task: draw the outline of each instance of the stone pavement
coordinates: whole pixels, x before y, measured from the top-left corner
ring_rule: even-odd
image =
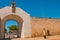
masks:
[[[6,40],[12,40],[9,38],[5,38],[7,39],[3,39]]]
[[[47,39],[45,39],[42,37],[30,38],[15,38],[11,40],[60,40],[60,35],[56,35],[54,36],[47,36]]]

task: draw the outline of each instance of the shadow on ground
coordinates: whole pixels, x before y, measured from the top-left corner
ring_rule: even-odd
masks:
[[[7,39],[3,39],[6,40],[11,40],[11,38],[5,38]]]

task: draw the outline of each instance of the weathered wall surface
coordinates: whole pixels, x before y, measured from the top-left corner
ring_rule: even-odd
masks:
[[[50,35],[53,35],[60,34],[60,19],[53,19],[41,18],[31,18],[31,25],[32,33],[32,37],[37,36],[43,36],[43,28],[47,29],[46,30],[46,31],[49,30],[50,31]]]

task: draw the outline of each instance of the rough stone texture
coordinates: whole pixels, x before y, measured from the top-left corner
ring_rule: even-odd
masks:
[[[32,33],[32,37],[44,36],[43,35],[43,28],[47,29],[46,30],[46,34],[48,29],[50,31],[50,35],[59,35],[60,33],[60,19],[53,19],[41,18],[31,18],[31,25]]]
[[[0,19],[0,33],[1,31],[1,17]],[[1,32],[0,34],[1,35]],[[0,36],[0,37],[1,37],[2,36]]]

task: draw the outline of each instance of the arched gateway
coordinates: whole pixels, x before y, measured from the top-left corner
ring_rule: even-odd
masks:
[[[30,19],[30,15],[25,12],[20,8],[16,7],[16,12],[12,12],[12,9],[15,10],[13,7],[7,7],[9,6],[5,7],[1,9],[0,10],[0,39],[4,39],[4,26],[5,28],[4,24],[6,20],[11,20],[9,19],[16,20],[18,23],[18,27],[19,25],[18,30],[18,34],[19,32],[18,36],[21,37],[31,37],[31,28]]]

